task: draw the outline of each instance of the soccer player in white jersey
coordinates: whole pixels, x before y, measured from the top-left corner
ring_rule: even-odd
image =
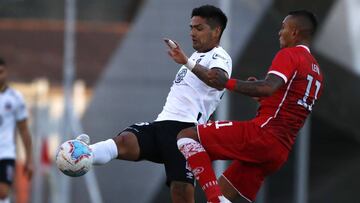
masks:
[[[23,97],[18,91],[8,86],[6,81],[7,77],[7,68],[4,60],[0,58],[0,203],[10,203],[9,194],[15,171],[16,150],[15,141],[15,136],[16,128],[20,134],[25,147],[26,154],[25,169],[26,174],[31,177],[33,168],[32,163],[32,146],[30,132],[28,128],[27,119],[28,115]]]
[[[191,172],[186,169],[186,163],[184,158],[177,148],[176,141],[177,134],[183,129],[194,126],[200,123],[206,123],[218,105],[224,92],[209,86],[210,81],[205,79],[202,81],[193,73],[187,68],[188,64],[183,64],[177,73],[163,109],[154,122],[149,123],[145,122],[135,124],[126,128],[115,137],[89,146],[93,149],[94,160],[94,164],[104,164],[113,159],[118,159],[134,161],[145,160],[164,164],[167,178],[167,183],[170,187],[172,201],[176,203],[194,203],[194,178]],[[190,24],[193,47],[196,50],[190,58],[190,63],[197,63],[202,65],[206,71],[230,76],[232,69],[232,61],[230,57],[224,49],[219,44],[222,33],[226,27],[227,19],[226,15],[218,8],[210,5],[206,5],[193,9]],[[81,135],[77,138],[87,142],[90,139],[85,135]]]

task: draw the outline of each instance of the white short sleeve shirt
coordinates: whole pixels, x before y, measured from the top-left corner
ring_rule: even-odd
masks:
[[[220,91],[207,85],[194,74],[184,66],[182,66],[176,75],[176,76],[162,111],[157,117],[156,121],[171,120],[196,123],[206,123],[211,115],[215,110],[220,102],[221,98],[225,91]],[[219,68],[224,70],[230,77],[232,72],[232,62],[231,58],[225,50],[221,47],[216,47],[206,53],[194,52],[190,58],[192,60],[207,68]]]
[[[3,92],[0,92],[0,159],[16,159],[15,135],[16,131],[16,126],[17,122],[22,120],[27,119],[28,115],[23,97],[20,92],[19,92],[9,87]]]

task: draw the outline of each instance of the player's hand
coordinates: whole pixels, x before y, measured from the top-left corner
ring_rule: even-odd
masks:
[[[27,175],[28,178],[31,179],[33,174],[33,168],[34,170],[33,165],[34,164],[30,161],[26,161],[26,162],[24,166],[24,174]]]
[[[164,37],[164,41],[169,48],[168,53],[169,55],[176,63],[181,64],[186,64],[188,60],[188,58],[181,48],[180,48],[179,44],[175,41],[165,38]]]
[[[251,76],[252,77],[248,77],[247,80],[248,81],[255,81],[259,80],[255,77]],[[255,101],[260,102],[261,100],[261,98],[259,97],[252,97]]]

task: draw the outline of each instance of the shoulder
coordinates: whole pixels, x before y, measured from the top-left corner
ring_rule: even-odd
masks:
[[[206,53],[206,60],[210,63],[214,65],[215,64],[219,65],[222,64],[222,66],[226,66],[227,67],[232,65],[232,61],[230,56],[229,55],[221,46],[213,48],[213,49]]]
[[[10,97],[14,98],[15,101],[20,102],[22,103],[24,100],[23,96],[21,92],[11,87],[8,87],[6,94]]]
[[[281,54],[282,55],[289,55],[294,52],[294,47],[287,47],[289,48],[284,48],[280,49],[277,53],[277,55]]]
[[[287,48],[283,48],[276,53],[275,58],[275,59],[280,60],[289,61],[293,61],[293,62],[297,61],[298,56],[301,49],[300,47],[300,49],[297,47],[289,47]]]
[[[215,58],[220,58],[226,60],[231,60],[231,58],[229,54],[220,46],[216,47],[212,50],[212,56],[215,60]]]

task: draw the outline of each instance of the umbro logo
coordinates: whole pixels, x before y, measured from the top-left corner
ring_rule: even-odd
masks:
[[[192,172],[187,172],[186,174],[186,178],[191,179],[193,179],[194,174],[193,176]]]
[[[312,71],[316,72],[319,76],[320,75],[320,71],[319,67],[315,64],[312,64]]]

